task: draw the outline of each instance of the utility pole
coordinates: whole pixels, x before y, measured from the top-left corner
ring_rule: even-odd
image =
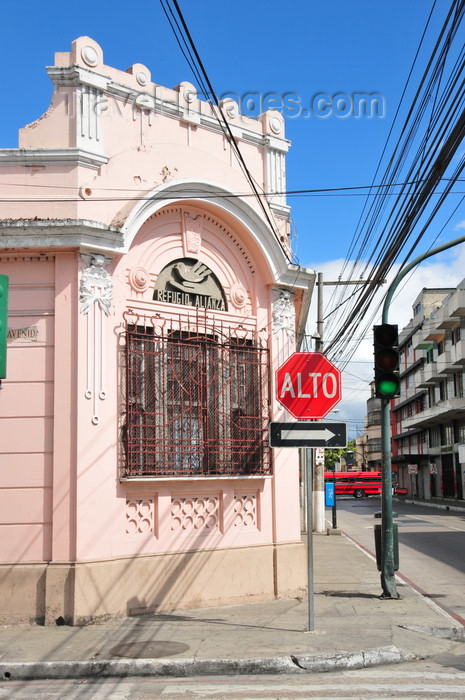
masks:
[[[313,528],[315,532],[320,533],[325,532],[325,502],[324,465],[316,465],[316,461],[314,458],[313,499]],[[323,287],[326,285],[334,286],[339,285],[349,286],[350,285],[361,285],[369,283],[365,280],[329,281],[323,281],[323,273],[319,272],[317,279],[317,331],[314,337],[315,341],[315,351],[323,353],[323,336],[324,330],[323,307]]]
[[[313,454],[314,475],[313,473],[313,528],[315,532],[320,533],[325,532],[325,496],[324,473],[324,463],[322,466],[315,458]],[[317,334],[315,338],[315,352],[322,352],[323,344],[323,273],[319,272],[317,280],[317,302],[318,306],[317,317]]]

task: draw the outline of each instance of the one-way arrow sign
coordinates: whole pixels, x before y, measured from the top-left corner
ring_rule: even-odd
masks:
[[[325,447],[347,447],[347,427],[346,423],[326,422],[290,422],[284,423],[270,422],[270,445],[273,447],[306,447],[310,448]]]

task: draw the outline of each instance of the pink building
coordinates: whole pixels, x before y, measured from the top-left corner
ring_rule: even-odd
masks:
[[[241,116],[233,100],[214,110],[186,81],[170,90],[153,82],[149,68],[137,63],[124,72],[104,65],[102,48],[89,37],[81,37],[47,69],[54,86],[51,106],[41,118],[20,130],[18,149],[0,149],[0,273],[10,276],[7,372],[0,398],[0,623],[66,620],[77,625],[96,617],[294,596],[303,592],[306,580],[305,549],[300,536],[298,450],[269,448],[268,421],[287,419],[275,398],[275,370],[300,344],[314,281],[314,272],[293,264],[289,239],[289,210],[285,200],[285,157],[288,147],[281,114],[267,111],[255,120]],[[267,196],[254,196],[249,176]],[[236,143],[249,172],[245,171],[237,155]]]

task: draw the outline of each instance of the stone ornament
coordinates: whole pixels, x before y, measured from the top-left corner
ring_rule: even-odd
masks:
[[[202,215],[193,216],[189,213],[184,213],[184,246],[185,254],[192,253],[198,255],[200,251],[202,242],[203,225],[204,221]]]
[[[272,315],[273,317],[273,328],[275,333],[282,331],[293,337],[295,330],[295,312],[290,291],[286,290],[280,290],[278,299],[274,302]]]
[[[270,127],[272,131],[276,134],[279,134],[281,130],[282,125],[280,119],[277,117],[272,117],[269,122]]]
[[[141,267],[137,267],[130,270],[129,275],[129,283],[132,288],[135,292],[144,292],[148,288],[150,281],[149,273],[145,268]]]
[[[94,47],[90,46],[84,46],[81,52],[81,56],[84,62],[91,67],[97,66],[98,62],[98,55]]]
[[[92,255],[88,267],[81,273],[80,291],[81,313],[87,317],[87,356],[86,361],[87,365],[85,398],[92,401],[93,409],[91,421],[94,425],[98,425],[100,420],[98,410],[99,402],[106,399],[105,378],[106,371],[105,356],[105,317],[109,315],[112,301],[112,284],[110,275],[104,268],[107,259],[102,255]]]
[[[243,309],[247,302],[248,297],[246,289],[240,284],[236,284],[231,288],[230,293],[231,302],[236,309]]]
[[[112,284],[110,275],[104,268],[106,261],[104,256],[100,255],[92,256],[90,264],[83,272],[81,276],[80,289],[81,313],[87,314],[94,303],[97,303],[105,314],[109,316],[112,297]]]
[[[136,74],[136,79],[138,83],[142,86],[146,86],[148,83],[148,77],[144,72],[140,71]]]

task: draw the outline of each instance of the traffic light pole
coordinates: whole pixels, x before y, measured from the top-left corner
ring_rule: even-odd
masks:
[[[381,433],[382,445],[382,494],[381,517],[381,572],[382,598],[398,598],[396,586],[394,562],[394,535],[392,501],[392,473],[391,448],[390,403],[390,399],[382,399],[382,429]]]
[[[392,501],[392,473],[391,448],[390,399],[382,399],[382,482],[381,540],[381,581],[383,592],[381,598],[398,598],[395,579],[394,558],[394,535]],[[430,250],[415,259],[404,268],[395,278],[388,289],[383,307],[382,318],[382,323],[389,323],[388,318],[389,308],[396,289],[404,277],[417,265],[424,260],[450,248],[465,242],[465,235]]]

